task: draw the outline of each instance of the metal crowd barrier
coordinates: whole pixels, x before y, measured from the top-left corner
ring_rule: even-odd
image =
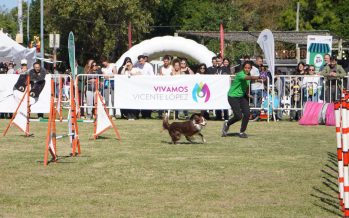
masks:
[[[81,112],[86,116],[92,116],[92,109],[94,108],[93,99],[93,94],[96,90],[94,83],[95,79],[99,78],[100,83],[99,86],[99,90],[105,101],[107,108],[114,110],[118,108],[114,104],[114,78],[108,78],[103,75],[99,74],[78,74],[75,80],[76,94]],[[265,88],[261,91],[261,95],[263,98],[257,100],[263,103],[255,105],[252,97],[249,99],[252,112],[253,111],[258,111],[262,109],[266,110],[266,113],[269,120],[269,115],[271,114],[270,103],[270,88],[269,90],[270,82],[268,78],[264,84]],[[233,80],[235,76],[231,76],[232,80]],[[229,111],[231,115],[231,110],[229,110]]]
[[[51,75],[54,80],[55,89],[54,90],[54,95],[56,102],[59,99],[62,104],[64,108],[70,108],[70,84],[72,81],[72,79],[70,75],[64,74],[51,74]],[[61,98],[61,99],[58,98],[62,97]]]
[[[309,101],[324,103],[328,103],[333,102],[341,98],[341,94],[343,89],[348,81],[348,76],[343,79],[336,79],[330,80],[326,79],[322,76],[315,75],[313,76],[308,75],[304,76],[296,75],[276,75],[275,78],[275,87],[274,85],[275,95],[280,100],[278,107],[273,108],[280,113],[285,113],[288,115],[293,111],[302,111],[306,102]]]
[[[274,90],[272,90],[272,84],[269,78],[263,83],[264,87],[257,96],[253,97],[253,93],[250,87],[250,96],[249,100],[251,112],[258,114],[262,111],[264,112],[269,120],[270,116],[276,116],[280,118],[285,115],[289,116],[291,112],[295,112],[302,111],[306,102],[308,101],[319,102],[332,102],[339,99],[343,88],[348,86],[348,77],[338,80],[326,80],[324,77],[315,75],[316,76],[282,75],[275,75],[274,80]],[[94,108],[93,99],[93,93],[95,92],[96,88],[93,81],[98,77],[100,82],[99,86],[99,90],[105,100],[107,108],[115,110],[117,108],[114,104],[114,79],[105,77],[104,75],[98,74],[81,74],[77,76],[75,81],[76,93],[81,111],[87,116],[92,116],[92,109]],[[71,81],[71,77],[68,75],[54,75],[55,80],[55,84],[58,84],[60,79],[67,81]],[[63,102],[69,102],[70,96],[69,89],[63,90]],[[231,76],[232,80],[233,80],[235,76]],[[272,97],[274,92],[274,98]]]
[[[103,97],[105,101],[106,107],[110,109],[115,109],[114,100],[114,78],[109,78],[101,74],[78,74],[75,80],[75,94],[77,97],[78,106],[80,107],[80,114],[86,116],[92,117],[92,111],[94,107],[94,94],[96,90],[95,81],[98,77],[99,81],[99,91]]]

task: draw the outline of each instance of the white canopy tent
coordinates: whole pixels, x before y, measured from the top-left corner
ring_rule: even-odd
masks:
[[[196,61],[200,63],[204,63],[208,66],[212,66],[211,59],[215,54],[211,51],[207,49],[207,47],[192,40],[181,37],[167,36],[161,37],[155,37],[151,39],[142,42],[134,46],[124,53],[116,63],[117,67],[121,67],[123,62],[126,57],[130,57],[133,63],[136,63],[138,55],[145,54],[149,55],[150,60],[158,58],[166,54],[174,56],[185,57]]]
[[[0,61],[12,61],[18,66],[20,66],[20,63],[21,59],[27,59],[29,69],[32,65],[35,61],[35,48],[30,49],[26,48],[19,44],[4,33],[0,30]]]

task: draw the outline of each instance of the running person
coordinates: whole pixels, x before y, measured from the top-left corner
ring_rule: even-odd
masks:
[[[249,109],[248,93],[250,84],[250,80],[254,80],[263,79],[259,76],[251,76],[249,75],[252,68],[252,62],[246,61],[242,66],[242,70],[238,73],[233,81],[228,93],[228,101],[233,111],[234,116],[227,121],[223,123],[222,133],[222,137],[226,136],[229,129],[229,126],[242,119],[241,130],[240,128],[239,138],[247,138],[247,134],[245,132],[249,121],[250,107]]]

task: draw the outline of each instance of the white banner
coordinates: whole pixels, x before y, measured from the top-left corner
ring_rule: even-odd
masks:
[[[19,75],[13,74],[0,74],[0,112],[13,113],[16,109],[20,101],[22,96],[23,96],[24,90],[20,91],[15,87],[15,85],[19,79]],[[36,88],[33,90],[38,97],[36,98],[30,98],[31,109],[31,113],[49,113],[50,109],[50,91],[51,93],[50,86],[50,75],[46,75],[45,81],[46,79],[45,85],[41,91],[40,87]],[[25,83],[25,78],[21,76],[22,81],[20,82]],[[23,100],[27,102],[27,99]]]
[[[229,90],[231,80],[229,75],[192,75],[170,76],[119,76],[115,76],[115,104],[116,108],[135,109],[199,109],[203,110],[210,109],[230,109],[230,108],[227,98],[227,94]]]

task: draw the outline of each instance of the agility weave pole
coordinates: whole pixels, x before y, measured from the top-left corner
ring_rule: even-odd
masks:
[[[29,122],[30,112],[30,79],[29,75],[27,75],[26,80],[26,85],[27,83],[26,89],[15,111],[12,117],[3,134],[5,137],[11,125],[13,124],[19,128],[20,130],[24,132],[27,137],[31,134],[29,133],[30,129],[29,126],[30,120]],[[26,112],[26,118],[25,116],[26,121],[26,125],[25,129],[23,128],[19,125],[14,122],[23,103],[25,99],[26,98],[27,98],[26,101],[27,105],[25,106],[27,107]],[[23,117],[23,114],[22,115]]]
[[[71,103],[70,116],[71,122],[72,136],[70,136],[72,143],[72,156],[75,156],[76,154],[76,149],[77,149],[79,156],[81,153],[80,142],[79,138],[77,120],[76,108],[75,99],[75,94],[74,83],[72,80],[70,83],[70,99]]]
[[[95,81],[96,87],[96,89],[94,99],[94,109],[95,107],[94,116],[94,139],[96,140],[100,134],[101,135],[104,132],[110,128],[113,128],[116,135],[119,141],[121,141],[121,138],[119,133],[109,114],[109,110],[107,108],[99,91],[99,80],[97,77]]]
[[[78,135],[78,128],[75,111],[75,104],[73,89],[74,91],[73,83],[70,84],[71,97],[71,108],[69,111],[69,115],[70,119],[68,121],[70,129],[69,133],[65,135],[57,136],[56,131],[56,122],[60,121],[62,120],[56,120],[56,113],[59,112],[58,107],[61,107],[61,101],[58,97],[57,102],[57,107],[55,107],[55,101],[56,87],[54,83],[54,79],[51,77],[51,90],[50,109],[49,118],[47,122],[48,124],[46,139],[46,145],[44,159],[44,166],[48,165],[48,153],[50,153],[52,157],[52,161],[57,161],[57,155],[56,140],[60,138],[66,137],[70,137],[72,151],[71,155],[76,157],[76,149],[79,155],[81,154],[80,143]],[[59,87],[59,93],[61,90]]]
[[[63,109],[62,100],[62,95],[63,83],[63,79],[61,76],[59,79],[58,99],[57,100],[57,108],[58,116],[61,123],[62,121],[62,107]]]
[[[52,157],[52,161],[57,161],[57,157],[56,140],[56,130],[55,119],[56,109],[54,105],[54,97],[55,91],[54,93],[55,88],[54,87],[54,82],[52,77],[51,79],[51,91],[50,106],[50,110],[48,124],[46,138],[46,144],[44,156],[44,166],[47,166],[48,162],[48,155],[49,151]]]

